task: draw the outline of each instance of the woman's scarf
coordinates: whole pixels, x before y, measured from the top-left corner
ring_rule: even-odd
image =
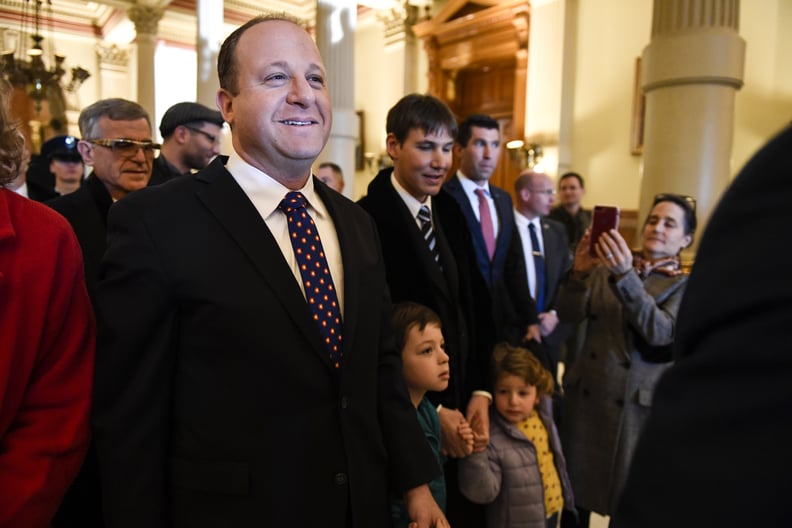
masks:
[[[658,273],[670,276],[677,276],[685,273],[681,266],[679,256],[674,256],[662,257],[654,260],[644,258],[642,254],[638,253],[633,253],[633,266],[639,276],[643,279],[647,277],[652,273]]]

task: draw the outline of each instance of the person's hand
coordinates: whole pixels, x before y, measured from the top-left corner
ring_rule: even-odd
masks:
[[[551,334],[554,330],[558,324],[559,320],[557,314],[554,309],[550,311],[538,314],[540,331],[542,336],[547,336]]]
[[[572,270],[577,278],[584,278],[599,264],[599,259],[591,256],[589,252],[589,247],[591,235],[591,230],[589,227],[585,232],[577,246],[574,257]]]
[[[468,421],[474,434],[474,440],[472,452],[481,452],[485,450],[489,442],[490,437],[489,432],[489,412],[490,400],[485,396],[476,393],[471,399],[468,405],[467,412]]]
[[[432,496],[427,484],[422,485],[408,490],[404,495],[404,501],[410,521],[408,528],[450,528],[450,525],[442,511]]]
[[[532,324],[527,327],[526,333],[523,337],[523,342],[528,342],[532,341],[541,342],[542,340],[541,336],[542,336],[541,330],[539,324]]]
[[[465,442],[466,446],[466,450],[468,454],[472,454],[474,447],[474,440],[475,436],[471,424],[467,421],[459,424],[457,432],[461,439]]]
[[[460,411],[443,407],[438,412],[441,431],[441,452],[449,457],[462,458],[468,456],[471,452],[465,439],[460,436],[458,432],[461,423],[468,423]]]
[[[615,276],[622,276],[633,268],[633,259],[632,252],[624,239],[617,230],[614,229],[607,232],[602,233],[595,248],[600,260],[603,262],[611,274]]]

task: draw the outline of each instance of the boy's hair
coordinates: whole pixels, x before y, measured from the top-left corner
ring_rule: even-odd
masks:
[[[467,147],[468,143],[472,136],[472,128],[475,127],[500,131],[500,129],[498,121],[488,115],[480,114],[473,114],[464,120],[459,124],[459,128],[455,138],[457,143],[463,148]]]
[[[393,134],[399,143],[403,144],[411,129],[420,128],[426,133],[437,133],[446,128],[452,137],[457,136],[457,125],[455,117],[449,107],[441,100],[431,95],[409,94],[401,99],[389,110],[386,120],[386,134]]]
[[[441,328],[442,326],[439,316],[432,310],[424,305],[412,302],[403,302],[394,306],[391,322],[391,325],[399,352],[403,349],[409,329],[416,325],[421,332],[429,324],[434,324]]]
[[[549,371],[545,369],[537,358],[531,352],[524,348],[512,346],[506,343],[498,343],[494,348],[492,356],[494,365],[493,371],[495,383],[501,375],[514,375],[522,379],[527,383],[536,387],[539,396],[552,394],[554,386],[553,378]]]

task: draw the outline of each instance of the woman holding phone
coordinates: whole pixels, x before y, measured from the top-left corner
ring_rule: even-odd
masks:
[[[561,435],[580,518],[579,526],[587,527],[591,510],[606,516],[613,511],[625,480],[635,445],[646,418],[656,382],[671,363],[671,348],[675,334],[675,319],[688,277],[680,266],[679,253],[692,243],[696,225],[695,201],[689,197],[671,194],[655,196],[651,210],[643,225],[641,249],[634,253],[616,229],[603,232],[592,245],[590,229],[586,232],[578,245],[572,270],[559,292],[556,306],[560,319],[574,323],[586,319],[588,324],[581,353],[564,378],[564,398],[561,416]],[[576,526],[574,519],[568,515],[562,526]]]

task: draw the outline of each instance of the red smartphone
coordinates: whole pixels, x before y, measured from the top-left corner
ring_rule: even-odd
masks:
[[[620,211],[618,207],[601,205],[596,205],[594,208],[591,229],[591,234],[589,246],[589,252],[592,257],[597,257],[596,249],[596,245],[601,234],[612,229],[618,229]]]

